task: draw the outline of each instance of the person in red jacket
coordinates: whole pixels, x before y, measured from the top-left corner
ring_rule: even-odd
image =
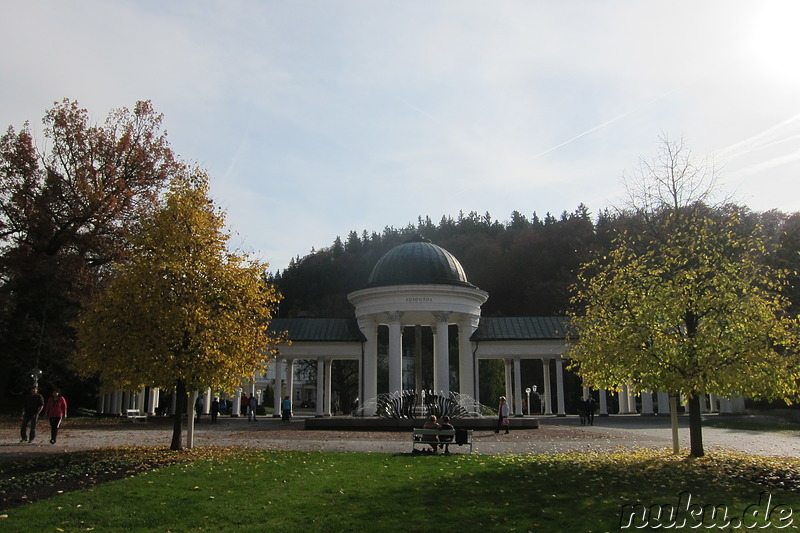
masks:
[[[46,417],[49,417],[51,428],[51,438],[50,443],[55,445],[58,431],[62,419],[67,417],[67,403],[64,397],[60,395],[60,391],[58,389],[54,389],[51,396],[47,401],[45,408]]]

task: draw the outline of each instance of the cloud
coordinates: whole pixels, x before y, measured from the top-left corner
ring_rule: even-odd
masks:
[[[800,209],[796,195],[768,195],[772,188],[790,188],[798,167],[797,80],[769,78],[749,46],[763,21],[758,4],[741,0],[647,2],[513,1],[492,4],[469,0],[432,2],[344,1],[119,1],[83,0],[71,2],[8,2],[0,19],[0,45],[21,52],[0,55],[0,77],[6,90],[0,112],[7,125],[38,120],[55,99],[74,97],[101,121],[109,109],[149,98],[164,116],[173,146],[180,156],[209,168],[213,190],[244,240],[267,254],[275,267],[354,229],[380,230],[387,225],[401,226],[427,214],[437,221],[441,215],[473,210],[501,219],[514,210],[559,213],[585,201],[595,213],[616,197],[621,173],[656,150],[659,132],[685,137],[696,153],[715,152],[729,181],[745,189],[756,176],[761,190],[746,191],[787,210]]]

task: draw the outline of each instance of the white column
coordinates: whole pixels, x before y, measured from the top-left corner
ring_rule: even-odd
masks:
[[[744,396],[734,395],[731,400],[733,405],[734,412],[739,414],[744,413],[746,409],[745,400]]]
[[[194,411],[193,413],[194,406],[198,397],[198,391],[193,391],[190,397],[190,406],[188,410],[187,438],[187,448],[192,449],[193,445],[195,418]]]
[[[555,358],[556,370],[557,393],[558,409],[557,416],[566,416],[565,407],[565,395],[564,391],[563,368],[563,361],[560,356]]]
[[[507,403],[509,406],[509,411],[511,411],[513,398],[512,375],[512,361],[508,358],[503,359],[504,364],[505,378],[505,395]]]
[[[545,407],[544,414],[551,415],[553,414],[552,405],[552,400],[550,380],[550,359],[542,359],[543,367],[544,391],[543,399],[544,397]]]
[[[107,393],[103,395],[103,404],[102,413],[105,414],[113,413],[112,405],[112,401],[113,393]]]
[[[377,390],[377,352],[378,348],[377,335],[377,323],[370,317],[363,317],[358,319],[359,327],[365,338],[362,371],[361,378],[362,386],[360,392],[359,407],[365,406],[367,401],[376,399],[378,395]],[[363,411],[365,416],[375,416],[375,407],[371,406]]]
[[[717,398],[715,394],[709,394],[709,406],[710,412],[714,413],[718,412]]]
[[[476,403],[480,403],[480,390],[479,385],[480,381],[479,370],[479,361],[476,357],[472,362],[473,367],[474,371],[474,398]]]
[[[118,415],[122,413],[122,393],[119,391],[113,391],[111,394],[111,414],[115,414]]]
[[[628,408],[629,412],[634,414],[637,413],[636,402],[636,394],[632,386],[628,386]]]
[[[434,327],[434,377],[435,393],[449,396],[449,350],[448,323],[449,313],[441,312],[434,313],[436,320]]]
[[[279,357],[274,360],[273,400],[274,405],[273,418],[281,418],[282,387],[282,383],[285,361]]]
[[[234,396],[232,400],[232,408],[231,417],[239,417],[241,412],[241,398],[243,390],[242,387],[237,387],[234,392]]]
[[[158,387],[151,387],[147,393],[147,414],[151,416],[155,415],[158,402]]]
[[[318,419],[323,416],[323,403],[325,400],[324,394],[325,372],[325,362],[323,357],[318,357],[317,362],[316,396],[316,410],[315,415]]]
[[[145,389],[141,388],[136,392],[135,397],[135,406],[134,408],[138,409],[140,414],[145,414]]]
[[[403,313],[397,312],[387,313],[389,336],[388,357],[389,361],[389,393],[402,392],[403,388],[402,369],[402,326],[400,321]]]
[[[729,399],[725,398],[719,398],[719,414],[733,414],[733,407],[732,403]]]
[[[602,388],[598,390],[599,396],[599,416],[608,416],[607,395],[607,390]]]
[[[658,391],[657,393],[658,411],[657,409],[658,415],[666,415],[670,413],[670,408],[669,397],[668,393],[662,391]]]
[[[647,391],[643,391],[641,394],[642,402],[642,416],[654,416],[654,410],[653,397],[651,392]]]
[[[331,359],[325,360],[324,371],[325,378],[324,383],[324,407],[323,414],[326,416],[332,416],[331,408],[332,398],[332,368],[333,360]]]
[[[628,414],[628,405],[629,407],[628,398],[628,385],[622,385],[618,393],[619,414]]]
[[[459,367],[459,393],[477,399],[477,373],[473,359],[472,348],[470,337],[477,327],[477,318],[458,322]]]
[[[203,396],[203,404],[202,413],[205,414],[209,414],[210,412],[211,394],[211,390],[209,387],[205,392]]]
[[[521,371],[521,363],[519,357],[515,357],[513,361],[514,369],[514,414],[519,417],[523,416],[522,405],[522,394]]]
[[[290,398],[293,404],[295,401],[293,388],[294,382],[294,359],[287,359],[286,372],[286,393]]]

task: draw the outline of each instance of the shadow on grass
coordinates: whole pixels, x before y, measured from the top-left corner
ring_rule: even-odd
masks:
[[[627,504],[660,505],[676,501],[682,492],[692,493],[699,504],[724,505],[738,512],[758,500],[758,494],[766,487],[800,509],[800,496],[769,485],[770,480],[793,480],[800,487],[800,462],[726,454],[690,459],[650,450],[629,450],[611,453],[494,456],[459,454],[449,455],[341,453],[218,449],[197,451],[194,460],[143,471],[132,477],[96,487],[90,492],[76,492],[14,510],[3,523],[7,532],[71,528],[112,530],[317,531],[433,530],[604,531],[618,529],[622,507]],[[116,469],[123,469],[137,457],[132,449]],[[78,461],[70,469],[79,471]]]

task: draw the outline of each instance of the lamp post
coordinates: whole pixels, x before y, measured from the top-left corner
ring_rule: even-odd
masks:
[[[527,397],[527,406],[528,416],[530,416],[530,398],[531,388],[529,387],[525,389],[525,390]]]

